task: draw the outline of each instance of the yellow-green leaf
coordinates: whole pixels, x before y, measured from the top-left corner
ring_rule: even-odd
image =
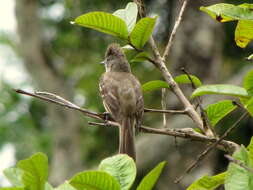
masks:
[[[84,171],[86,172],[81,172],[77,174],[72,178],[70,179],[69,184],[71,185],[78,190],[120,190],[120,185],[116,179],[112,176],[106,172],[102,171]]]
[[[245,48],[248,44],[250,42],[253,40],[253,20],[239,20],[237,24],[237,26],[235,32],[235,40],[237,45],[242,48]]]
[[[136,166],[134,161],[132,158],[125,154],[118,154],[118,155],[107,158],[102,161],[99,166],[99,169],[109,173],[111,175],[117,179],[121,187],[121,190],[129,190],[132,185],[135,179],[136,175]]]
[[[160,163],[145,176],[140,183],[137,188],[137,190],[152,190],[158,179],[166,163],[165,161]]]
[[[226,84],[218,84],[214,85],[205,85],[201,86],[198,88],[193,92],[191,97],[193,98],[198,96],[210,94],[225,95],[227,95],[239,97],[249,97],[249,95],[247,91],[243,88],[238,86]]]
[[[153,31],[157,17],[153,18],[146,17],[141,19],[140,19],[135,26],[130,35],[130,41],[136,48],[141,49],[143,49],[142,48],[148,40]]]
[[[202,177],[190,185],[186,190],[213,190],[222,184],[224,184],[224,180],[225,180],[226,173],[225,172],[214,176],[207,176],[207,175]]]
[[[243,80],[243,87],[247,90],[250,95],[253,95],[253,69],[249,71],[245,76]]]
[[[218,103],[208,105],[206,109],[205,108],[208,117],[212,126],[214,126],[224,117],[229,113],[235,109],[236,107],[232,102],[231,100],[223,100],[223,101],[216,102]]]
[[[127,25],[126,24],[122,19],[109,13],[103,12],[89,12],[91,13],[84,14],[76,18],[72,23],[75,24],[89,28],[118,37],[123,39],[127,39],[128,37]]]
[[[125,9],[120,9],[114,12],[113,15],[117,16],[123,20],[124,20],[127,26],[128,32],[130,33],[133,29],[135,25],[137,17],[138,11],[138,9],[136,3],[132,2],[131,2],[129,3],[128,3]]]

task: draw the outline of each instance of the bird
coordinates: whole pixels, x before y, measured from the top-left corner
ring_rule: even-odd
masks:
[[[139,128],[141,125],[144,112],[144,101],[140,82],[131,72],[130,64],[129,64],[123,51],[119,44],[114,43],[109,45],[105,54],[105,60],[101,63],[103,63],[105,67],[105,71],[102,75],[99,82],[99,87],[100,95],[102,99],[105,109],[116,122],[119,123],[119,154],[126,154],[131,157],[136,161],[135,138],[135,128]]]

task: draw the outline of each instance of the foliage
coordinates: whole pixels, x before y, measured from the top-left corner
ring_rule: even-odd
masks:
[[[249,4],[245,3],[240,5],[235,6],[237,5],[223,3],[219,3],[219,4],[212,5],[207,7],[201,7],[200,9],[208,14],[214,19],[220,22],[238,21],[237,26],[235,32],[235,40],[237,45],[242,48],[246,47],[251,40],[252,42],[253,36],[253,17],[252,10],[253,4]]]
[[[159,80],[153,80],[155,81],[150,81],[142,85],[142,88],[143,92],[151,91],[163,88],[170,88],[167,82]],[[177,76],[173,79],[179,84],[189,84],[193,83],[197,87],[202,85],[201,81],[195,76],[191,75],[188,76],[185,74]]]
[[[128,41],[128,43],[137,49],[141,49],[145,44],[149,38],[153,31],[157,17],[153,18],[146,17],[141,19],[135,24],[137,16],[137,5],[134,3],[129,3],[125,9],[118,10],[113,14],[102,12],[93,12],[87,13],[78,17],[70,23],[76,24],[102,32],[113,35]]]
[[[42,153],[36,153],[29,158],[24,160],[19,161],[16,168],[10,168],[5,170],[4,173],[7,178],[14,187],[6,188],[0,188],[0,190],[5,190],[9,189],[18,190],[23,190],[27,189],[34,190],[81,190],[85,189],[90,190],[98,189],[96,190],[129,190],[134,182],[136,175],[136,166],[132,158],[124,154],[119,154],[115,156],[111,157],[105,159],[100,163],[99,170],[89,171],[84,171],[79,173],[74,176],[68,181],[64,183],[56,188],[54,188],[47,182],[48,174],[48,161],[46,155]],[[165,162],[161,162],[151,171],[147,174],[141,182],[137,189],[140,190],[151,190],[157,181],[165,165]]]
[[[213,190],[222,184],[224,184],[226,173],[222,173],[214,176],[204,176],[197,180],[188,187],[187,190]]]
[[[233,153],[233,154],[232,158],[239,162],[245,167],[249,168],[250,169],[248,170],[244,168],[237,163],[231,162],[230,163],[226,172],[210,177],[211,176],[204,176],[197,180],[188,187],[187,190],[213,190],[219,186],[223,184],[224,184],[226,190],[249,190],[253,188],[253,173],[249,170],[253,170],[253,136],[250,143],[247,148],[247,149],[242,145],[239,150]]]
[[[123,40],[124,43],[130,45],[136,53],[129,62],[142,62],[150,60],[151,56],[144,49],[145,45],[152,34],[156,23],[157,17],[152,18],[148,17],[142,18],[136,23],[137,19],[137,5],[134,3],[129,3],[125,9],[118,10],[113,13],[101,12],[96,11],[84,14],[76,18],[72,23],[117,37]],[[77,190],[81,189],[116,190],[120,189],[127,190],[131,188],[136,176],[136,166],[133,160],[125,155],[116,155],[102,161],[97,171],[86,171],[78,173],[68,181],[64,183],[55,189],[60,190]],[[26,189],[34,190],[54,189],[47,181],[48,175],[48,161],[46,156],[42,153],[38,153],[27,159],[18,162],[17,167],[5,170],[5,175],[14,187],[10,188],[0,188],[5,189],[21,190]],[[173,79],[179,84],[190,84],[196,88],[192,94],[191,98],[196,98],[200,96],[213,94],[218,95],[227,95],[233,98],[239,98],[240,102],[253,117],[253,69],[245,75],[242,87],[228,84],[220,84],[202,85],[201,81],[194,75],[179,75]],[[246,47],[253,38],[252,28],[253,24],[252,8],[252,4],[242,4],[237,6],[230,4],[221,3],[215,5],[199,8],[204,12],[208,13],[211,17],[220,22],[237,21],[237,26],[235,32],[235,40],[237,45],[242,48]],[[226,172],[213,176],[204,176],[188,187],[188,190],[212,190],[224,183],[227,190],[248,189],[252,189],[253,174],[235,163],[230,163]],[[210,121],[211,125],[215,126],[218,122],[235,109],[236,107],[231,100],[224,100],[207,106],[205,110]],[[165,165],[163,161],[145,176],[137,188],[139,190],[148,190],[153,188]],[[247,149],[242,146],[239,151],[233,153],[233,158],[241,162],[247,167],[252,168],[253,164],[252,142]],[[160,80],[152,80],[142,85],[143,93],[163,88],[171,89],[167,82]],[[61,42],[70,44],[78,41],[75,37]],[[250,55],[248,59],[253,58]],[[93,101],[97,101],[95,97]],[[79,42],[80,47],[82,42]]]

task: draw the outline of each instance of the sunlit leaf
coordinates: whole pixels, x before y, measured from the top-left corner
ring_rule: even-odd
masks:
[[[244,4],[236,6],[236,5],[224,3],[220,3],[206,7],[200,7],[200,10],[205,12],[211,16],[214,19],[220,22],[226,22],[236,20],[253,20],[253,16],[252,11],[250,6],[246,6],[250,4]]]
[[[120,18],[111,14],[104,12],[89,12],[91,13],[84,14],[76,18],[72,23],[89,28],[102,32],[119,37],[123,39],[127,39],[128,37],[128,33],[126,23]]]
[[[223,184],[225,179],[226,174],[225,172],[214,176],[204,176],[199,179],[190,185],[186,190],[213,190],[219,186]]]
[[[251,55],[247,57],[248,62],[249,61],[253,61],[253,54],[251,54]]]
[[[16,187],[20,187],[24,186],[24,185],[22,181],[22,177],[24,173],[23,170],[22,170],[18,168],[8,168],[4,170],[4,174],[11,184],[15,186]]]
[[[174,79],[177,83],[182,84],[191,84],[193,82],[196,87],[198,87],[202,85],[201,81],[195,76],[194,75],[190,75],[182,74],[183,75],[176,76]]]
[[[145,176],[140,183],[137,188],[137,190],[151,190],[153,188],[157,181],[166,163],[165,161],[160,163]]]
[[[236,20],[235,18],[232,18],[228,16],[225,14],[223,13],[226,12],[231,9],[235,7],[234,5],[225,3],[218,3],[220,4],[216,4],[206,7],[202,6],[201,5],[200,10],[207,13],[208,14],[214,19],[220,22],[226,22]]]
[[[229,113],[235,109],[236,107],[232,102],[231,100],[223,100],[225,101],[220,101],[214,104],[212,104],[208,105],[206,109],[205,108],[208,117],[212,126],[214,126],[223,118]]]
[[[238,164],[232,163],[230,162],[227,172],[226,178],[225,181],[225,189],[232,190],[252,190],[253,184],[253,174],[240,166]],[[240,149],[233,154],[233,158],[240,161],[241,163],[247,167],[250,167],[251,169],[251,165],[249,153],[246,149],[246,148],[242,146]]]
[[[244,48],[248,45],[247,44],[253,40],[253,14],[252,10],[253,4],[247,4],[235,5],[223,3],[219,3],[219,4],[212,5],[207,7],[201,7],[200,9],[208,14],[214,19],[220,22],[224,22],[233,21],[235,20],[238,21],[237,26],[235,32],[235,39],[236,43],[239,47]]]
[[[151,91],[163,88],[169,88],[168,84],[167,83],[167,82],[159,80],[153,80],[155,81],[150,81],[142,85],[142,91],[145,92]]]
[[[141,49],[143,47],[150,37],[153,31],[155,25],[156,19],[158,17],[152,18],[146,17],[139,20],[130,34],[130,41],[136,48]]]
[[[67,182],[65,182],[65,183],[56,188],[55,190],[76,190],[74,187]]]
[[[249,94],[253,95],[253,70],[250,70],[245,76],[243,82],[243,87],[247,90]]]
[[[240,100],[244,107],[250,114],[253,118],[253,97],[249,98],[240,98]]]
[[[125,9],[120,9],[114,12],[113,15],[120,17],[123,21],[124,20],[127,26],[128,32],[130,33],[134,27],[136,22],[138,11],[138,9],[136,3],[132,2],[128,3]]]
[[[102,171],[85,171],[87,172],[82,172],[76,175],[72,178],[71,178],[69,182],[70,184],[71,185],[78,190],[120,190],[120,185],[116,179],[116,178],[112,176],[106,172]]]
[[[251,140],[248,146],[247,147],[248,152],[249,150],[249,154],[250,164],[252,168],[253,166],[253,137],[251,137]]]
[[[27,187],[31,190],[44,190],[44,188],[46,181],[48,177],[48,162],[47,157],[45,154],[41,153],[36,153],[29,158],[24,160],[22,160],[17,163],[17,167],[23,170],[24,172],[23,177],[22,175],[22,180],[26,187]]]
[[[160,80],[153,80],[155,81],[150,81],[142,85],[142,88],[143,92],[146,92],[155,90],[163,88],[170,88],[167,82]],[[191,84],[192,82],[196,85],[194,86],[200,86],[201,84],[201,82],[196,76],[192,75],[188,75],[185,74],[177,76],[173,79],[179,84]],[[190,76],[191,80],[189,78]]]
[[[249,95],[246,90],[246,89],[243,88],[238,86],[226,84],[219,84],[215,85],[204,85],[199,87],[193,92],[191,97],[193,98],[198,96],[210,94],[225,95],[227,95],[239,97],[249,97]]]
[[[125,154],[118,154],[118,155],[104,159],[101,163],[99,167],[99,169],[107,172],[111,175],[117,179],[121,186],[121,189],[124,190],[129,190],[134,181],[136,176],[136,168],[134,160],[132,158]]]
[[[236,25],[235,36],[235,40],[237,45],[242,48],[245,48],[248,44],[250,42],[253,40],[253,20],[239,20],[237,26]]]

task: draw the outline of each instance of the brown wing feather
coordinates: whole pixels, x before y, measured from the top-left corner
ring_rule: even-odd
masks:
[[[117,121],[118,121],[119,117],[120,109],[120,105],[118,99],[118,95],[117,90],[115,86],[112,81],[108,81],[108,76],[107,78],[105,74],[101,77],[99,85],[100,93],[100,94],[103,100],[104,108],[105,106],[106,111],[112,114],[112,118]]]

